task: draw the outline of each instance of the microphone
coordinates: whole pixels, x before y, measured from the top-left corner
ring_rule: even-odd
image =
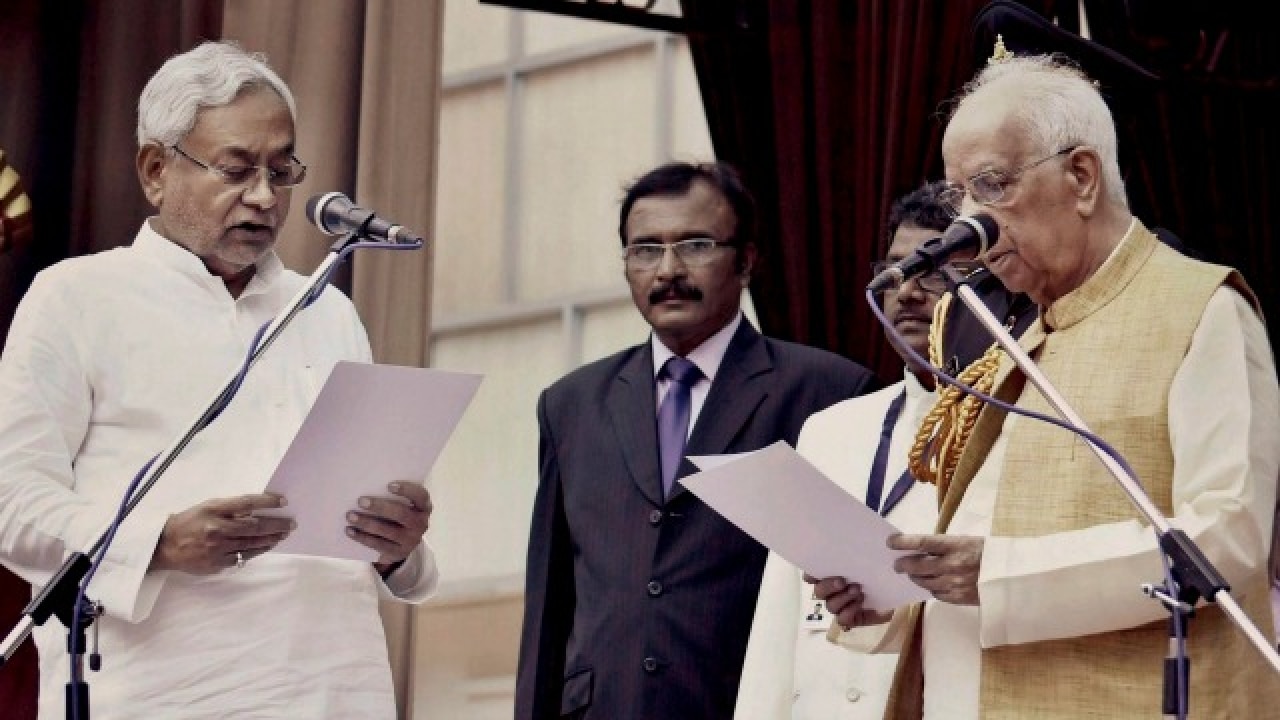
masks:
[[[305,210],[307,218],[323,232],[332,235],[350,234],[376,241],[405,245],[423,245],[423,239],[401,226],[380,218],[371,211],[355,205],[348,197],[337,191],[314,196],[307,202]]]
[[[927,240],[909,255],[879,273],[866,288],[871,291],[878,292],[929,272],[946,263],[952,255],[967,249],[977,248],[977,255],[981,256],[996,242],[999,232],[997,224],[991,216],[984,214],[957,217],[941,236]]]

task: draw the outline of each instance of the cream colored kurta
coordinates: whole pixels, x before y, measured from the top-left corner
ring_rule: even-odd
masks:
[[[766,563],[739,690],[734,720],[869,720],[881,718],[892,681],[897,655],[865,655],[831,644],[826,638],[832,618],[812,596],[812,586],[804,582],[800,570],[772,552]],[[799,452],[851,495],[865,499],[869,476],[888,406],[906,388],[906,401],[892,433],[882,499],[906,467],[907,455],[924,414],[932,407],[936,396],[907,371],[904,380],[870,395],[847,400],[808,418],[796,445]],[[903,532],[930,532],[937,520],[937,500],[934,486],[916,483],[886,517]]]
[[[1171,523],[1184,530],[1231,583],[1256,575],[1266,562],[1280,462],[1280,406],[1271,351],[1263,326],[1249,304],[1236,291],[1222,286],[1211,297],[1169,390],[1167,420],[1173,455]],[[987,537],[979,582],[980,609],[932,601],[926,605],[923,636],[925,717],[953,720],[979,717],[980,649],[1118,631],[1167,618],[1164,609],[1138,591],[1138,584],[1162,579],[1162,564],[1152,531],[1135,521],[1122,521],[1033,537]],[[1016,423],[1034,422],[1011,414],[984,464],[969,485],[946,532],[955,535],[989,535],[1009,437]],[[1152,654],[1151,663],[1158,670],[1161,654]],[[1151,717],[1161,712],[1156,702],[1151,708]]]

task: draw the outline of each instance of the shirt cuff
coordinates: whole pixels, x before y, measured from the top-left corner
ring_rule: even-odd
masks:
[[[424,601],[432,596],[438,584],[438,571],[433,550],[424,540],[418,546],[400,565],[382,578],[383,594],[389,598],[416,604]]]
[[[101,603],[107,615],[131,623],[139,623],[148,617],[168,575],[167,571],[148,571],[163,528],[168,519],[166,515],[142,514],[127,516],[118,529],[87,591],[87,596]]]
[[[993,580],[1005,577],[1009,568],[1012,538],[1007,538],[990,536],[984,540],[977,587],[979,598],[980,645],[984,648],[996,647],[1009,644],[1007,628],[1003,620],[1007,617],[1008,595],[1000,589],[1002,585]]]

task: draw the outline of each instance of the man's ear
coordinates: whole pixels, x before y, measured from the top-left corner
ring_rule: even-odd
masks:
[[[1086,145],[1072,151],[1068,156],[1068,171],[1077,200],[1076,205],[1079,212],[1084,215],[1092,215],[1098,206],[1102,193],[1102,168],[1101,159],[1096,150]]]
[[[155,143],[148,143],[139,148],[135,159],[136,169],[141,187],[145,197],[152,206],[159,208],[162,204],[164,192],[164,176],[167,166],[167,150]]]

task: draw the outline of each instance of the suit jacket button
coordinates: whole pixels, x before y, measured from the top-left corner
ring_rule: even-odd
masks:
[[[663,587],[661,583],[657,581],[650,581],[647,586],[647,590],[650,596],[656,597],[662,594],[663,590]]]
[[[643,661],[643,667],[646,672],[653,673],[658,669],[658,661],[652,657],[646,657]]]
[[[648,519],[651,525],[656,526],[660,525],[663,519],[663,511],[655,509],[649,513]]]

